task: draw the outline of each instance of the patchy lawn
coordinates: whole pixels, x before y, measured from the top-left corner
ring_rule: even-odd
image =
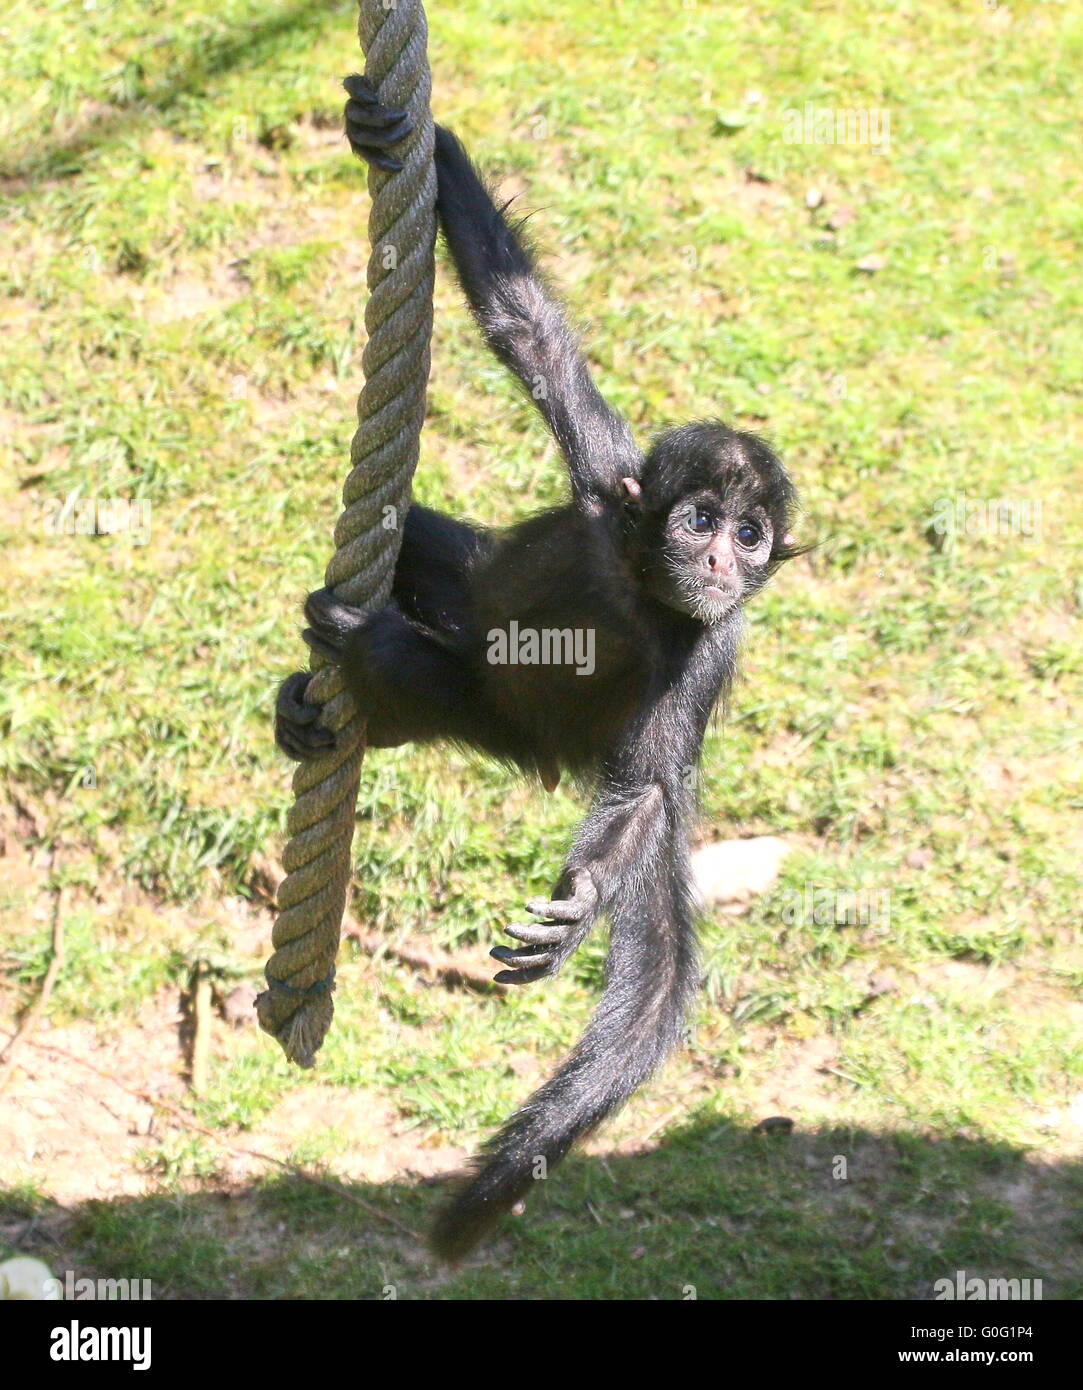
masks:
[[[302,663],[298,600],[322,580],[361,380],[367,191],[341,137],[339,75],[358,65],[352,4],[191,3],[182,10],[116,2],[16,9],[3,23],[8,113],[0,138],[0,529],[0,1047],[39,992],[59,919],[65,954],[45,1013],[0,1096],[0,1247],[83,1273],[151,1278],[160,1297],[584,1297],[916,1298],[955,1273],[1043,1278],[1046,1297],[1081,1297],[1083,1098],[1080,908],[1083,306],[1077,98],[1083,19],[1067,5],[755,4],[734,19],[720,6],[559,4],[475,1],[431,11],[435,110],[522,202],[588,339],[601,383],[642,436],[669,420],[714,413],[771,435],[802,487],[802,537],[819,543],[757,602],[731,718],[712,733],[705,765],[704,835],[781,835],[793,846],[778,884],[739,915],[707,915],[705,988],[691,1045],[462,1272],[440,1271],[418,1243],[438,1195],[432,1186],[549,1070],[581,1029],[600,980],[604,942],[591,944],[561,980],[510,993],[469,984],[517,903],[550,886],[582,805],[571,794],[535,795],[492,767],[443,750],[373,752],[363,774],[352,912],[366,939],[343,946],[335,1024],[314,1074],[291,1071],[247,1011],[267,950],[290,778],[269,734],[275,682]],[[493,523],[560,497],[561,472],[540,426],[484,352],[443,266],[418,498]],[[150,535],[50,535],[44,523],[67,498],[147,500]],[[888,112],[887,145],[793,142],[783,137],[805,107]],[[199,1017],[208,1073],[190,1088],[194,972],[199,961],[213,974],[215,1010]],[[419,963],[419,951],[462,966],[468,981]],[[760,1119],[782,1115],[793,1131],[753,1132]]]

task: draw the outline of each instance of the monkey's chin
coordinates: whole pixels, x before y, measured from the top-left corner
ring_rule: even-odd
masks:
[[[740,599],[738,595],[715,586],[705,586],[697,592],[696,615],[701,621],[709,623],[717,621],[730,612]]]

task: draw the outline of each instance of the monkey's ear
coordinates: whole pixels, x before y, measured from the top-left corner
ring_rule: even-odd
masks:
[[[796,539],[792,532],[787,532],[782,539],[782,545],[787,548],[791,548],[796,546]]]
[[[640,483],[634,477],[625,477],[620,480],[626,494],[627,500],[636,501],[640,498],[642,490]]]

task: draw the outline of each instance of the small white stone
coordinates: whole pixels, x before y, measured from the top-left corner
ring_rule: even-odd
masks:
[[[779,837],[767,836],[716,842],[703,847],[692,856],[692,871],[695,888],[703,903],[744,902],[767,891],[778,878],[782,861],[791,847]]]
[[[55,1279],[50,1270],[42,1261],[27,1257],[16,1257],[0,1263],[0,1301],[56,1301],[61,1299],[60,1281]]]

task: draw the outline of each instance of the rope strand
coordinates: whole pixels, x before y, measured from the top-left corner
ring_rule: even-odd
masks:
[[[343,510],[335,530],[335,550],[324,579],[344,602],[377,609],[388,601],[418,454],[430,361],[436,197],[426,20],[421,0],[360,0],[358,33],[366,58],[366,73],[383,103],[409,112],[413,130],[394,151],[404,167],[392,174],[370,167],[368,298],[365,317],[368,338],[362,361],[365,380],[357,405],[358,426],[351,444],[351,468],[343,488]],[[334,665],[315,662],[307,698],[325,705],[320,722],[337,733],[335,752],[298,766],[293,779],[295,802],[288,816],[289,841],[282,856],[287,875],[278,889],[279,912],[272,935],[274,950],[265,970],[268,987],[255,1001],[261,1028],[276,1037],[289,1060],[310,1068],[333,1017],[334,970],[349,885],[356,802],[364,750],[364,724]]]

